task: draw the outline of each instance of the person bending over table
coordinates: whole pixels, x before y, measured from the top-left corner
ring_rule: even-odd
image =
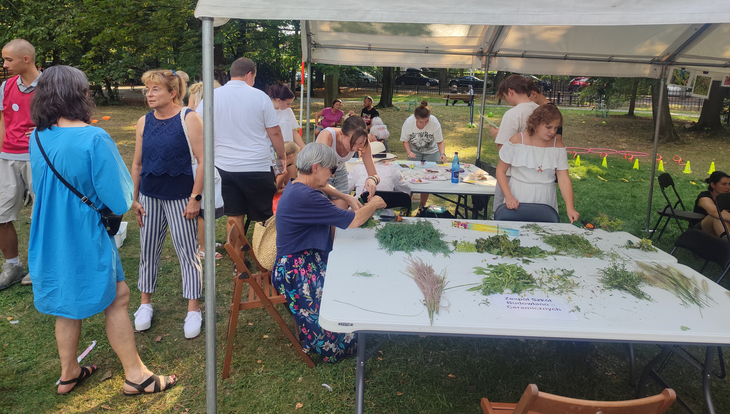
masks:
[[[315,121],[315,137],[317,137],[321,131],[327,128],[340,126],[343,122],[344,113],[342,110],[341,112],[342,102],[339,98],[332,101],[332,106],[324,109],[316,113],[314,117]],[[320,123],[320,116],[322,120]]]
[[[714,171],[705,181],[708,185],[708,190],[700,193],[695,201],[694,212],[706,215],[701,224],[703,231],[712,235],[723,237],[725,236],[725,231],[721,220],[717,213],[717,208],[715,204],[715,198],[717,194],[730,192],[730,176],[722,171]],[[730,227],[730,212],[722,211],[722,218],[727,226]]]
[[[88,97],[89,81],[82,71],[71,67],[60,65],[48,68],[38,81],[35,97],[31,103],[31,117],[37,128],[30,140],[32,177],[36,196],[30,230],[28,260],[33,279],[34,303],[39,312],[56,316],[55,331],[61,367],[61,382],[57,389],[57,394],[67,394],[98,369],[96,365],[78,365],[77,354],[83,320],[103,311],[105,318],[105,330],[109,343],[121,362],[125,377],[124,394],[133,395],[165,391],[176,383],[175,376],[156,376],[146,367],[138,355],[134,334],[128,311],[130,295],[115,242],[102,223],[100,214],[71,192],[52,171],[41,152],[38,141],[54,167],[68,183],[85,196],[100,210],[106,207],[119,214],[126,212],[132,204],[133,182],[115,143],[105,131],[90,124],[94,108]]]
[[[334,174],[338,164],[338,156],[329,146],[317,142],[306,145],[299,154],[296,163],[300,175],[287,186],[279,202],[276,221],[277,237],[277,257],[272,275],[272,283],[281,294],[286,297],[289,307],[299,327],[299,338],[305,353],[317,352],[324,362],[335,363],[345,356],[354,354],[356,341],[354,334],[340,334],[322,329],[318,323],[321,297],[324,286],[328,255],[333,245],[332,226],[343,228],[357,228],[370,218],[375,210],[387,206],[381,197],[375,196],[363,207],[355,211],[344,210],[334,205],[321,191],[328,186],[328,179]]]
[[[372,195],[376,192],[376,187],[380,180],[376,171],[368,139],[368,134],[364,120],[357,117],[350,117],[343,123],[342,128],[327,128],[319,134],[316,141],[331,147],[335,152],[337,159],[337,167],[333,177],[329,182],[330,185],[322,190],[330,197],[337,206],[345,209],[349,206],[356,210],[360,205],[356,198],[349,195],[348,188],[346,162],[352,158],[353,154],[359,151],[364,165],[369,176],[364,188]]]
[[[445,146],[442,133],[441,126],[436,117],[432,115],[426,100],[422,100],[420,106],[415,109],[414,114],[407,118],[402,127],[400,141],[402,142],[407,155],[407,159],[416,161],[445,162],[446,160]],[[419,208],[425,208],[429,195],[427,193],[422,193]]]
[[[534,110],[527,120],[526,130],[515,135],[503,145],[499,152],[500,158],[496,171],[496,178],[504,193],[506,208],[514,210],[522,203],[536,203],[549,205],[558,211],[555,183],[556,176],[566,207],[567,215],[572,223],[579,218],[579,214],[574,208],[572,186],[568,172],[567,152],[562,141],[555,133],[562,124],[562,116],[558,108],[550,104],[545,104]],[[506,173],[511,167],[512,176],[508,183]]]

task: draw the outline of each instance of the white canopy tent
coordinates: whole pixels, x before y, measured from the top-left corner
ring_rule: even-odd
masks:
[[[725,0],[686,1],[674,0],[587,0],[569,3],[557,0],[515,0],[511,1],[459,0],[446,3],[428,0],[418,2],[399,0],[342,0],[334,3],[308,0],[278,0],[275,4],[268,0],[199,0],[194,15],[203,20],[203,58],[205,164],[205,208],[213,212],[213,27],[225,23],[231,18],[257,20],[302,20],[302,57],[308,62],[345,65],[477,68],[541,74],[663,78],[673,66],[730,76],[730,11]],[[215,314],[209,311],[206,317],[208,413],[216,411]],[[208,309],[215,309],[215,265],[212,261],[205,268]],[[206,250],[214,248],[214,222],[206,222]],[[651,190],[647,214],[651,213]],[[655,133],[655,154],[658,128]]]

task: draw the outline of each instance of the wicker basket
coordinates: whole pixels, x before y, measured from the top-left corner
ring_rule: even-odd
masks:
[[[276,232],[275,215],[271,217],[263,224],[256,222],[254,229],[252,244],[255,256],[261,265],[268,271],[272,270],[276,257],[276,238],[277,234]]]

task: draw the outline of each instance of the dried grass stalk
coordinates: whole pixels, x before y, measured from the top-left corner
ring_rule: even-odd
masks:
[[[427,308],[429,315],[431,325],[433,325],[434,314],[438,314],[440,309],[441,296],[447,284],[445,271],[442,271],[441,274],[437,274],[431,265],[427,264],[418,258],[405,258],[407,265],[405,274],[414,280],[424,296],[424,304]]]

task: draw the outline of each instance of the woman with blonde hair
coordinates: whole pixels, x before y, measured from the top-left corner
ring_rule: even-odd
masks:
[[[185,84],[173,70],[152,70],[143,75],[144,93],[152,111],[139,119],[136,130],[136,141],[132,172],[132,178],[134,185],[132,206],[140,229],[140,240],[141,248],[138,285],[141,295],[141,304],[135,315],[135,326],[138,331],[150,329],[153,312],[151,298],[156,288],[158,268],[164,240],[169,226],[173,243],[181,266],[183,295],[188,301],[188,310],[184,326],[185,338],[194,338],[200,334],[202,319],[198,301],[202,293],[202,274],[197,249],[197,221],[203,189],[203,125],[198,114],[183,107],[181,97],[185,95]],[[198,161],[194,164],[190,152]],[[193,164],[196,169],[195,176],[192,169]]]
[[[195,111],[198,105],[201,101],[203,97],[203,82],[199,82],[190,86],[189,90],[188,107],[193,111]],[[214,80],[214,90],[222,85],[216,80]]]

